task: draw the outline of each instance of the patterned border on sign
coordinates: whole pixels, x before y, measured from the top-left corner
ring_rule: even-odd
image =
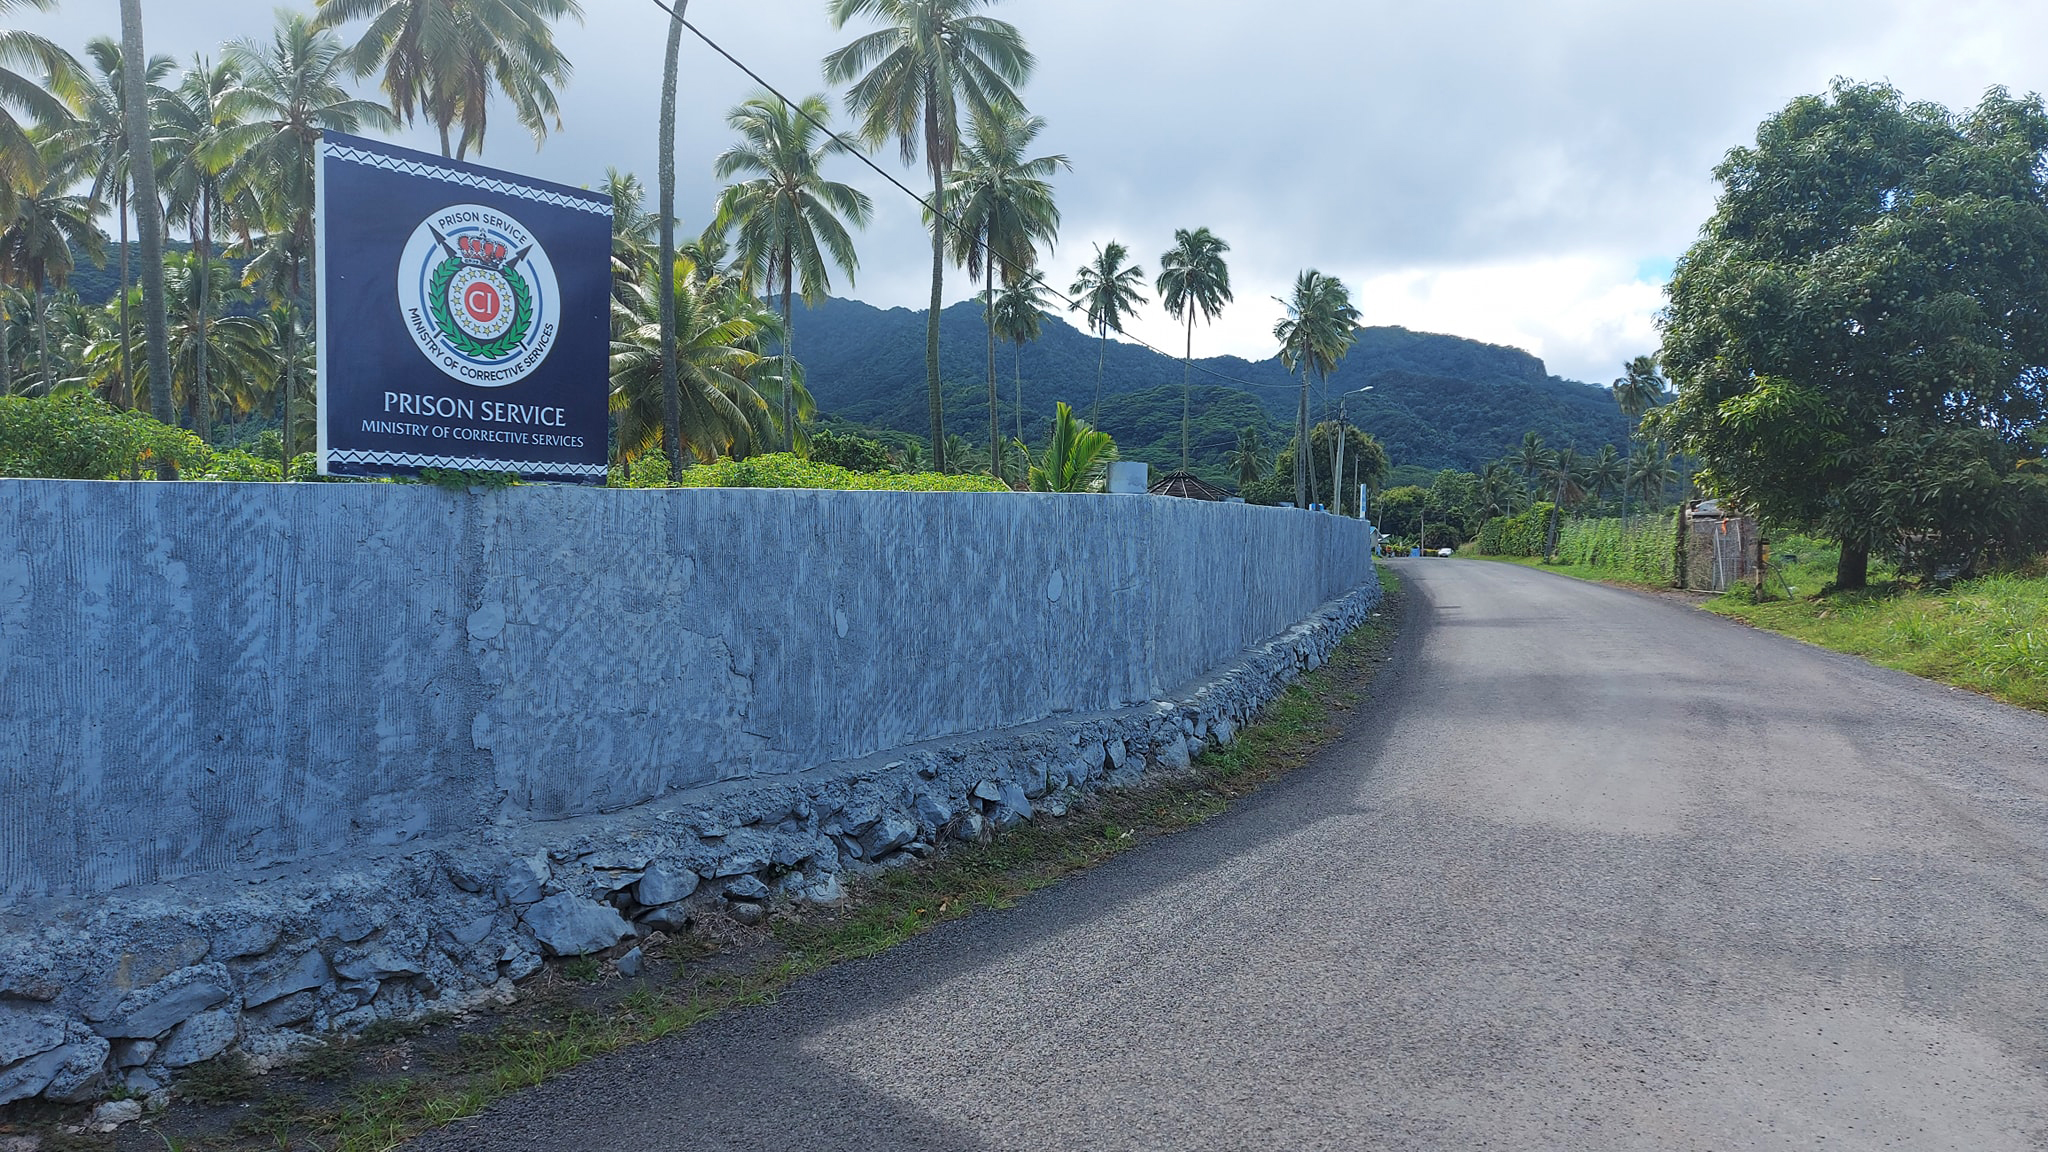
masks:
[[[455,469],[473,471],[508,472],[587,476],[605,476],[609,470],[606,465],[553,464],[544,462],[500,460],[465,457],[361,450],[332,450],[328,455],[330,462],[337,463]]]
[[[325,153],[332,158],[402,174],[428,178],[516,197],[549,205],[605,215],[610,215],[610,207],[600,202],[413,161],[399,159],[374,152],[329,144]]]

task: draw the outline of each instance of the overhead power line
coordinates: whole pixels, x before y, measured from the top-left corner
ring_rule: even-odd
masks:
[[[980,244],[980,238],[949,214],[939,212],[930,201],[878,164],[866,151],[820,120],[676,11],[664,0],[649,0],[652,4],[807,122],[836,141],[858,160],[955,232]],[[1027,281],[1034,281],[1073,311],[1084,310],[1082,303],[1061,291],[1046,280],[1043,272],[1035,268],[1019,266],[987,248],[987,257]],[[1200,364],[1190,364],[1196,372],[1245,388],[1296,391],[1299,384],[1274,384],[1255,382],[1231,376]],[[1170,352],[1119,330],[1125,340],[1169,359],[1179,359]]]

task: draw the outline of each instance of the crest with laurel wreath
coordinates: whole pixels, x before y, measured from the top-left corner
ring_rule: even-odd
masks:
[[[531,329],[534,315],[532,288],[518,266],[531,250],[530,246],[513,255],[506,244],[483,237],[464,235],[451,242],[437,231],[433,234],[447,255],[431,273],[425,301],[437,332],[457,350],[479,361],[501,360],[519,350]]]

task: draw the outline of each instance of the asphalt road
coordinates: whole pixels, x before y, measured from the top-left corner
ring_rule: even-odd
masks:
[[[2048,1134],[2048,719],[1718,620],[1668,601],[1483,561],[1401,561],[1411,588],[1409,625],[1368,715],[1313,764],[1205,828],[1166,839],[1000,913],[957,922],[882,957],[814,977],[771,1005],[599,1061],[420,1143],[425,1149],[1070,1150],[1539,1149],[2044,1149]]]

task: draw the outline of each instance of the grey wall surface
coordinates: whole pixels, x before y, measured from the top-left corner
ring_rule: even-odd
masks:
[[[0,900],[87,895],[158,880],[624,808],[713,781],[781,775],[915,743],[1158,699],[1373,577],[1362,524],[1303,512],[1145,497],[710,490],[633,491],[533,488],[459,495],[424,486],[140,484],[0,479]]]

